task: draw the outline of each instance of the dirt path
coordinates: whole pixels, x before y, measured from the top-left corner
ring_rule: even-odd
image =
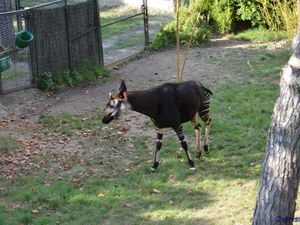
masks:
[[[145,55],[134,61],[111,70],[111,75],[117,79],[105,84],[100,80],[90,84],[68,90],[49,96],[36,89],[31,89],[0,96],[0,135],[16,137],[26,146],[30,146],[30,151],[35,152],[34,155],[45,155],[38,165],[32,162],[30,169],[37,171],[46,165],[49,160],[44,152],[54,152],[51,156],[53,161],[68,157],[76,158],[82,149],[89,147],[90,152],[85,160],[93,160],[94,155],[106,150],[101,145],[91,147],[91,141],[90,136],[86,138],[82,134],[80,140],[60,136],[48,137],[40,136],[44,128],[37,123],[41,115],[60,115],[65,113],[88,116],[99,114],[99,110],[103,108],[107,100],[108,92],[116,90],[120,79],[125,79],[129,90],[144,89],[167,82],[176,82],[175,50],[171,50]],[[198,79],[213,91],[216,87],[229,82],[243,83],[245,77],[243,71],[251,69],[251,62],[259,60],[265,55],[281,49],[269,48],[270,44],[251,44],[238,41],[221,39],[213,39],[209,46],[195,48],[191,49],[186,67],[185,80]],[[128,130],[127,135],[135,136],[142,131],[146,131],[148,136],[153,136],[153,130],[146,126],[147,118],[129,111],[122,119],[129,122],[124,122]],[[3,156],[0,160],[0,174],[10,177],[12,167],[2,161],[8,159]],[[113,148],[117,154],[132,154],[132,140],[125,137],[127,141],[122,153],[117,149]],[[105,126],[101,131],[97,131],[98,139],[103,138],[107,135],[114,135]],[[79,165],[76,169],[79,174],[87,170],[85,165]],[[54,169],[66,166],[63,159],[61,164],[51,164]],[[123,158],[122,165],[127,167],[131,162]],[[24,155],[21,149],[18,153],[23,160]],[[96,164],[102,168],[101,160],[97,160]],[[95,134],[91,130],[92,135],[95,140]]]

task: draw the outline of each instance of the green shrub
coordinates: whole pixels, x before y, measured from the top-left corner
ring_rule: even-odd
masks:
[[[45,72],[42,76],[41,80],[40,85],[39,84],[41,90],[48,92],[48,91],[52,91],[54,88],[54,83],[52,75],[50,72]]]
[[[169,47],[176,42],[176,24],[173,22],[172,22],[168,24],[163,28],[162,26],[159,32],[157,33],[155,38],[152,44],[152,47],[157,50],[160,49],[164,49]]]
[[[232,5],[233,1],[223,0],[218,0],[212,5],[211,10],[211,17],[215,30],[216,30],[222,34],[228,33],[232,31],[234,22],[234,12],[233,7]]]
[[[261,2],[260,9],[262,12],[263,18],[263,22],[264,26],[273,31],[277,31],[281,30],[285,31],[287,36],[289,40],[293,40],[292,39],[296,33],[297,29],[298,22],[297,15],[297,5],[296,0],[271,0],[273,1],[262,0]]]
[[[77,69],[77,71],[72,72],[66,71],[59,73],[54,76],[49,72],[44,73],[43,75],[39,86],[41,90],[48,92],[67,87],[73,87],[83,82],[88,81],[95,79],[99,77],[108,77],[108,72],[105,68],[98,66],[95,66],[91,67],[82,67]]]
[[[179,28],[180,44],[187,44],[191,37],[191,42],[193,46],[198,45],[209,40],[210,36],[210,29],[206,19],[205,9],[206,11],[205,4],[206,0],[202,1],[198,1],[197,4],[188,6],[182,6],[180,10],[179,17]],[[165,27],[160,29],[155,38],[152,44],[152,48],[156,50],[163,49],[167,48],[176,43],[176,22],[169,22]],[[195,11],[199,9],[201,17],[197,23],[197,17],[199,12]]]

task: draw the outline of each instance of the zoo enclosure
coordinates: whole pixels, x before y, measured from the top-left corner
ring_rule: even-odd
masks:
[[[115,7],[107,7],[100,3],[104,0],[59,0],[46,3],[28,8],[24,5],[20,4],[20,0],[16,0],[16,11],[1,12],[0,7],[0,45],[5,45],[5,53],[0,53],[0,58],[1,55],[9,58],[10,69],[0,72],[0,94],[18,89],[33,86],[38,86],[43,75],[47,74],[53,76],[59,73],[68,73],[74,71],[83,66],[88,67],[92,65],[107,65],[142,51],[149,43],[149,32],[154,33],[151,25],[149,29],[147,0],[139,0],[140,4],[139,8],[133,12],[127,13],[118,6],[117,10],[121,10],[113,20],[105,18],[105,13]],[[34,35],[34,39],[30,46],[22,49],[15,47],[15,33],[24,29],[31,31]],[[159,23],[156,23],[156,32],[159,28]]]

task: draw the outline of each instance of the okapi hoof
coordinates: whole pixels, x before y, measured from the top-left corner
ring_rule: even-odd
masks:
[[[154,172],[155,172],[159,164],[159,162],[155,162],[151,168],[151,171]]]
[[[152,173],[156,172],[156,169],[155,168],[151,167],[151,172],[154,172]]]
[[[209,152],[208,145],[204,145],[204,147],[203,147],[206,154],[210,153]]]
[[[197,169],[194,167],[190,167],[191,172],[192,171],[195,171]]]
[[[190,160],[189,162],[190,170],[195,170],[194,161]]]
[[[196,152],[196,157],[195,158],[196,160],[200,160],[201,154],[201,152]]]

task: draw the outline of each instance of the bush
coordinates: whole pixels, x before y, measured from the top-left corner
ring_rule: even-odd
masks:
[[[219,0],[221,1],[216,1],[212,6],[211,11],[211,15],[214,27],[217,31],[223,34],[226,33],[231,32],[233,27],[233,22],[234,18],[233,13],[233,8],[230,2],[232,2],[233,1],[223,0]]]
[[[196,25],[196,30],[192,38],[192,44],[197,45],[208,40],[211,32],[212,31],[223,34],[240,31],[251,28],[265,28],[274,31],[285,31],[285,35],[280,34],[280,36],[286,36],[291,40],[295,33],[297,27],[296,0],[271,0],[273,1],[265,0],[191,0],[184,2],[189,2],[189,5],[185,5],[180,8],[179,28],[181,43],[187,43],[192,33],[192,31],[195,23]],[[176,26],[173,21],[159,31],[152,45],[154,49],[161,49],[169,47],[176,42]],[[196,18],[199,13],[200,17],[200,21],[196,23]]]
[[[261,1],[260,9],[262,12],[263,18],[263,22],[264,26],[273,31],[277,31],[281,30],[285,31],[287,36],[289,40],[293,40],[292,39],[296,33],[297,29],[297,21],[298,23],[297,14],[297,5],[296,0],[274,0],[270,1],[265,0]]]
[[[198,1],[194,8],[194,5],[186,6],[181,7],[179,15],[179,30],[180,40],[181,44],[187,44],[191,37],[191,42],[193,46],[198,45],[209,40],[210,36],[210,29],[205,16],[204,12],[205,8],[204,9],[205,4],[199,4],[199,2],[206,2],[205,1]],[[163,49],[167,48],[176,43],[176,22],[170,22],[165,27],[160,29],[155,38],[152,44],[152,48],[156,50]],[[201,14],[201,18],[197,23],[197,16],[199,12],[195,11],[197,10],[201,11],[200,16]]]
[[[39,87],[40,87],[40,89],[46,92],[53,91],[59,89],[61,89],[67,87],[73,87],[83,82],[88,81],[95,79],[99,77],[108,77],[108,71],[104,68],[97,66],[96,66],[88,68],[82,67],[73,72],[65,71],[63,73],[59,73],[54,76],[51,73],[47,72],[43,74]]]
[[[40,89],[47,92],[52,91],[54,88],[54,82],[52,76],[52,74],[48,72],[45,72],[42,76],[42,77],[39,87],[40,85]]]

